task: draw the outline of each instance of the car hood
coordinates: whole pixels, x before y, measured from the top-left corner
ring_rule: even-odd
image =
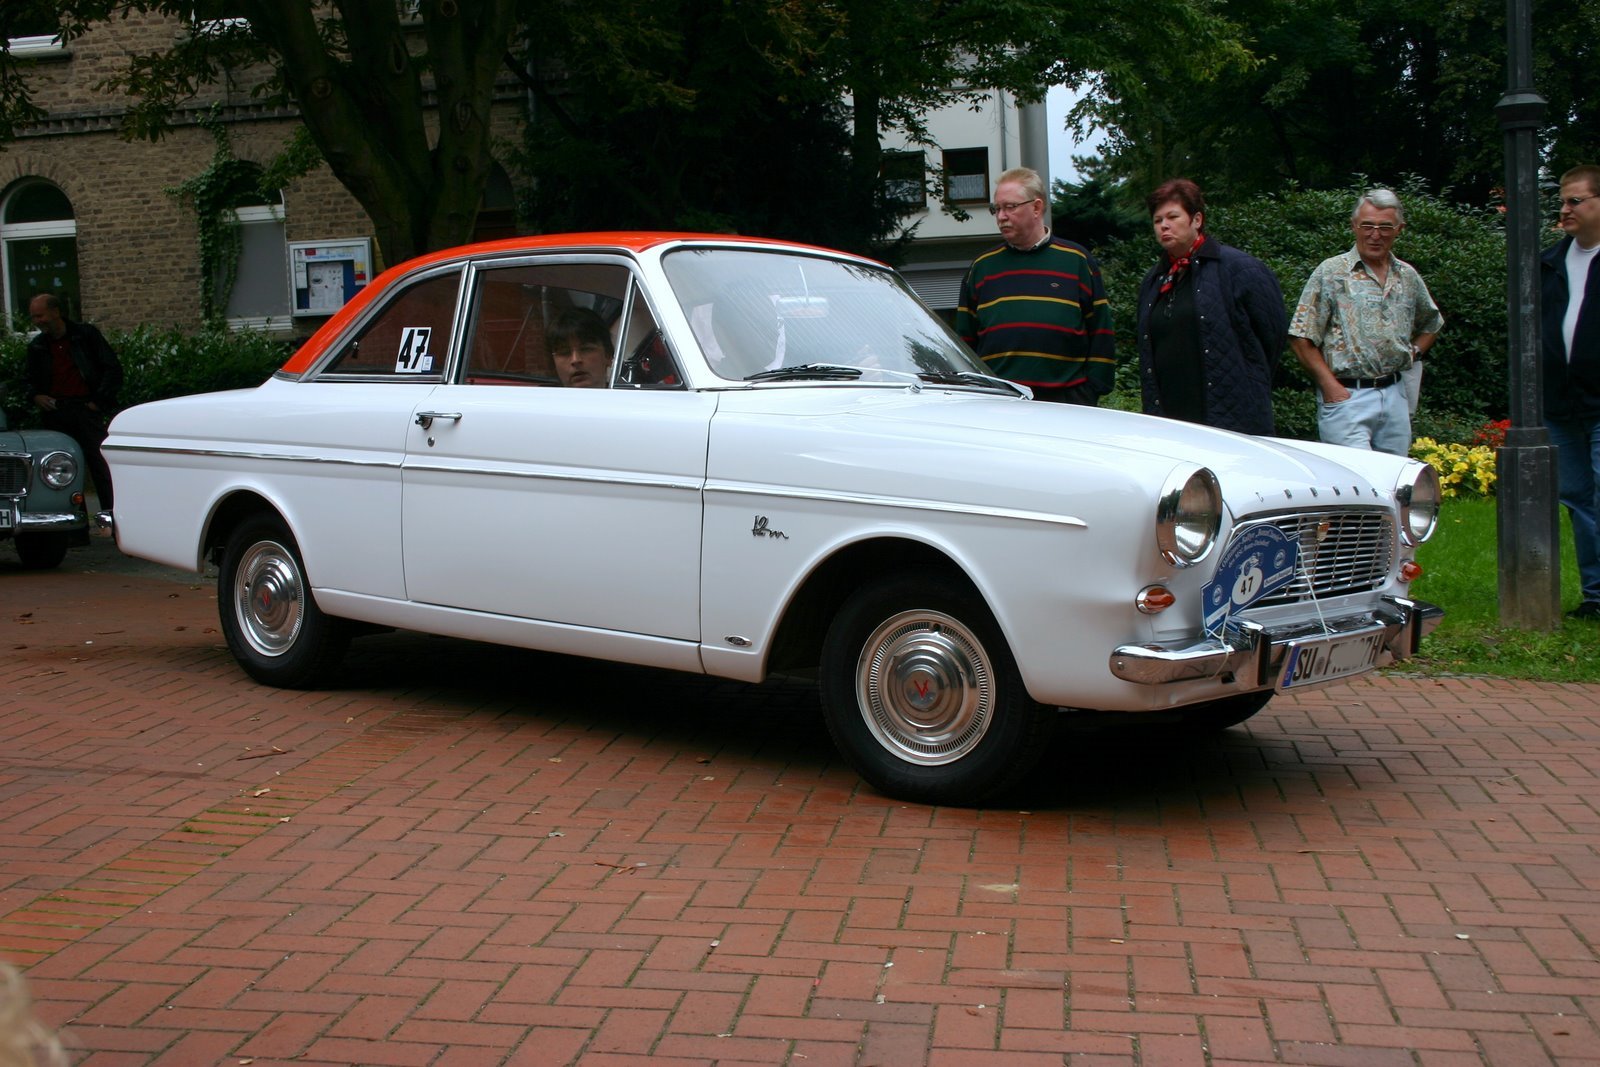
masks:
[[[942,449],[957,445],[1048,460],[1058,470],[1113,472],[1122,481],[1158,486],[1180,465],[1208,466],[1217,476],[1234,514],[1291,507],[1388,503],[1403,472],[1418,462],[1404,457],[1312,442],[1256,437],[1138,413],[999,397],[970,391],[925,388],[920,391],[844,388],[774,389],[730,395],[723,405],[723,413],[745,412],[754,417],[804,416],[850,432],[925,442],[930,460]]]
[[[41,429],[24,429],[20,430],[0,430],[0,452],[15,452],[22,451],[34,453],[62,450],[76,455],[78,450],[71,438],[57,431]]]

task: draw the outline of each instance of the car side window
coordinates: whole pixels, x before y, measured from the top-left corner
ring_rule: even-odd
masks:
[[[655,317],[644,297],[642,290],[635,281],[629,302],[628,320],[621,344],[617,380],[619,386],[640,389],[683,389],[683,380]]]
[[[524,264],[479,268],[474,277],[461,379],[463,383],[591,388],[631,387],[645,383],[632,380],[640,363],[654,368],[650,373],[677,380],[652,316],[625,267],[615,264],[578,263]]]
[[[436,377],[445,372],[451,349],[451,333],[460,282],[460,271],[451,271],[418,280],[402,289],[371,318],[320,373],[326,375],[397,378]]]

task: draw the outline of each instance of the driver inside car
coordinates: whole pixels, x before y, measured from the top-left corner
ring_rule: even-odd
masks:
[[[609,330],[601,317],[594,311],[584,308],[570,308],[559,313],[551,322],[546,331],[547,348],[562,386],[581,388],[609,388],[613,346]]]

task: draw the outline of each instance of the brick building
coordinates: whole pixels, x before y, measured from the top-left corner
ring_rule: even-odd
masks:
[[[50,25],[8,42],[47,117],[0,150],[0,282],[8,318],[24,312],[33,293],[50,289],[66,297],[71,315],[113,330],[145,323],[193,328],[201,321],[199,233],[194,209],[169,191],[205,170],[216,151],[215,137],[200,121],[213,114],[227,131],[234,158],[262,165],[276,156],[298,123],[297,110],[265,107],[250,97],[248,85],[216,86],[176,115],[173,130],[158,142],[125,141],[118,130],[127,102],[95,87],[124,66],[130,55],[164,48],[197,27],[159,14],[136,14],[103,22],[63,47]],[[232,325],[305,335],[350,294],[338,285],[368,280],[384,268],[367,214],[323,164],[283,189],[276,202],[250,201],[236,209],[244,240],[227,316]],[[481,237],[513,233],[510,179],[498,168],[478,224]],[[497,102],[493,121],[497,143],[516,143],[523,113],[521,97],[512,87]],[[333,289],[307,299],[322,269]],[[334,263],[323,263],[331,244]]]

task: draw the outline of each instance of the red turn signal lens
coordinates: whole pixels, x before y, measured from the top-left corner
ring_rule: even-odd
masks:
[[[1423,572],[1423,568],[1413,560],[1406,560],[1401,565],[1399,569],[1399,576],[1401,580],[1408,583],[1421,576]]]
[[[1139,611],[1146,614],[1155,614],[1170,608],[1176,601],[1175,595],[1166,587],[1158,585],[1152,585],[1144,588],[1136,595],[1136,606]]]
[[[86,498],[82,492],[77,492],[72,495],[71,500],[72,504],[77,507],[81,507],[86,503]]]

